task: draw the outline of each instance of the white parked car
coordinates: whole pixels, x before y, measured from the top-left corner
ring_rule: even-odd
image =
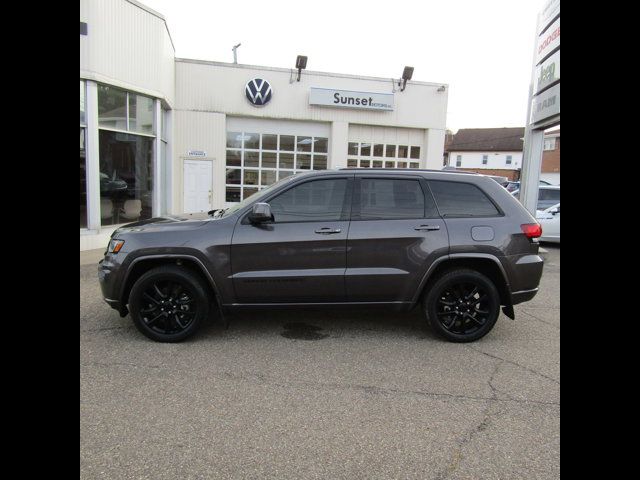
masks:
[[[538,238],[541,241],[560,243],[560,202],[542,211],[538,210],[536,213],[536,219],[542,227],[542,236]]]

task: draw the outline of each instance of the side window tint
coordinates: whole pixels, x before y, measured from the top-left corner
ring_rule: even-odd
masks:
[[[441,214],[450,217],[460,216],[464,217],[475,216],[494,216],[499,215],[499,212],[483,191],[474,185],[466,183],[446,181],[429,181],[429,184]]]
[[[370,179],[362,178],[361,186],[360,218],[364,220],[385,219],[423,218],[425,214],[425,196],[418,180],[384,179]],[[429,216],[437,216],[432,200],[430,199],[428,207]]]
[[[269,201],[274,218],[276,223],[289,222],[335,221],[341,220],[343,206],[347,192],[347,179],[327,179],[307,182],[294,187]]]

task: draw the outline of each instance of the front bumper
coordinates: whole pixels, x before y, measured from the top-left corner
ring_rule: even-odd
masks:
[[[128,312],[126,305],[122,305],[120,299],[120,292],[118,287],[121,285],[121,273],[122,269],[120,267],[126,255],[122,255],[121,253],[115,254],[111,254],[107,253],[103,259],[98,262],[98,278],[101,289],[102,295],[106,303],[112,308],[120,312],[121,316],[125,316]]]

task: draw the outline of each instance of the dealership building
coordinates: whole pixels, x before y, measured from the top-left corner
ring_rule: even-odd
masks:
[[[371,77],[229,63],[176,58],[173,42],[163,16],[135,0],[80,0],[80,250],[104,248],[112,232],[119,225],[160,215],[202,212],[232,205],[275,182],[298,172],[349,167],[416,168],[442,169],[448,85],[410,80]]]

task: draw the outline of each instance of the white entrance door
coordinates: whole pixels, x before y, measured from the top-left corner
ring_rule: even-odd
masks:
[[[183,177],[184,181],[184,213],[208,212],[211,208],[212,194],[212,161],[202,161],[184,160],[184,173]]]

